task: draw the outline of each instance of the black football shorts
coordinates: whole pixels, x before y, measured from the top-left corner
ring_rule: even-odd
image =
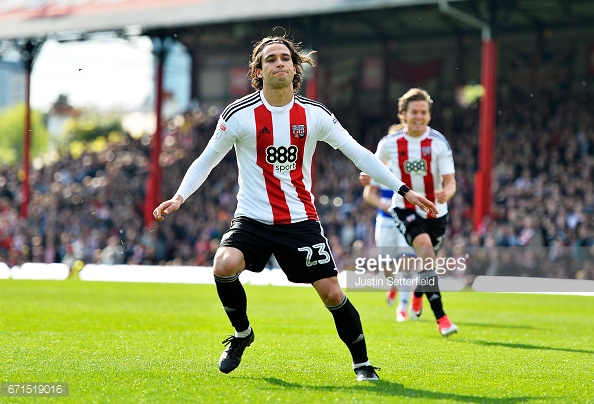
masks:
[[[420,217],[413,209],[401,209],[395,208],[394,211],[397,215],[393,215],[397,227],[405,237],[408,244],[412,246],[412,241],[419,235],[423,233],[427,233],[431,239],[434,251],[437,252],[441,247],[446,230],[446,226],[449,213],[441,217],[432,219],[427,219]]]
[[[321,279],[337,276],[337,269],[329,247],[328,240],[324,237],[323,230],[319,222],[314,220],[309,220],[296,223],[279,225],[270,225],[242,216],[233,219],[231,227],[222,237],[220,246],[227,246],[237,248],[243,253],[246,264],[246,269],[255,272],[261,272],[264,268],[273,254],[290,282],[297,283],[312,283]]]

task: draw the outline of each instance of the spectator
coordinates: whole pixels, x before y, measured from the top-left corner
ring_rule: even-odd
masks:
[[[61,262],[68,256],[67,245],[72,244],[84,263],[97,262],[99,252],[107,247],[109,237],[117,235],[126,262],[171,262],[177,258],[185,265],[202,261],[208,266],[211,259],[205,249],[204,242],[216,242],[227,227],[236,203],[237,175],[233,153],[229,154],[210,175],[206,184],[194,195],[195,203],[185,205],[174,223],[166,223],[154,231],[144,228],[143,217],[144,186],[148,168],[149,136],[136,141],[126,136],[121,143],[111,143],[101,152],[86,152],[77,158],[64,156],[56,162],[31,171],[31,203],[27,220],[19,219],[20,185],[17,168],[0,164],[0,260],[12,267],[28,261]],[[452,248],[455,243],[483,247],[490,236],[499,247],[516,245],[523,230],[525,238],[531,230],[525,225],[526,217],[532,217],[530,246],[555,246],[553,256],[584,241],[583,235],[587,227],[591,239],[594,226],[594,118],[594,97],[583,95],[565,99],[557,93],[540,92],[531,97],[514,91],[497,101],[499,111],[496,132],[493,211],[476,236],[471,220],[473,200],[472,176],[477,167],[478,133],[477,109],[458,111],[456,106],[436,104],[434,111],[449,111],[432,117],[435,126],[450,129],[444,131],[455,151],[457,194],[450,202],[450,224],[443,248]],[[343,232],[347,211],[355,226],[356,239],[363,237],[366,244],[372,245],[372,212],[361,203],[357,169],[339,153],[332,153],[332,159],[323,158],[329,147],[321,143],[316,154],[315,189],[317,208],[327,236],[332,241],[335,258],[352,248],[352,229]],[[218,117],[197,109],[185,114],[185,121],[178,126],[173,119],[165,126],[163,140],[163,195],[173,194],[176,181],[206,145]],[[354,110],[333,108],[335,113],[361,144],[373,149],[391,120],[367,119]],[[556,276],[558,270],[544,266],[542,276]],[[187,241],[193,250],[191,254],[181,253],[182,241]],[[338,196],[344,201],[343,206],[335,206],[334,201]],[[578,271],[581,276],[591,276],[591,271]],[[150,244],[153,258],[145,258]],[[574,253],[568,259],[578,259]]]

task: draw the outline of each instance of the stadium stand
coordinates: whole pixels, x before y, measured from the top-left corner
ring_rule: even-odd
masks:
[[[472,225],[472,174],[476,168],[478,112],[473,108],[461,110],[456,105],[434,105],[433,126],[443,130],[452,145],[457,167],[458,193],[450,203],[450,222],[444,248],[445,254],[454,254],[461,248],[477,248],[465,274],[470,280],[477,275],[517,275],[561,278],[594,279],[594,192],[592,179],[594,174],[594,99],[585,95],[571,98],[559,93],[544,91],[538,94],[514,93],[499,99],[493,215],[486,218],[476,232]],[[232,151],[211,174],[208,180],[170,220],[145,228],[143,221],[143,196],[149,150],[145,142],[128,138],[124,142],[110,145],[100,153],[86,153],[75,159],[67,157],[32,172],[32,199],[29,219],[19,219],[17,192],[20,186],[17,170],[9,166],[0,166],[0,260],[10,267],[28,262],[64,263],[72,267],[76,261],[99,264],[209,265],[222,234],[227,228],[234,211],[237,173]],[[354,245],[372,245],[374,211],[362,202],[357,168],[339,153],[332,159],[317,159],[315,190],[317,207],[338,265],[347,266]],[[164,174],[163,194],[172,195],[187,168],[205,146],[214,129],[216,118],[197,110],[185,113],[185,123],[179,128],[172,119],[164,129],[161,162]],[[369,120],[349,110],[335,110],[336,115],[352,135],[372,150],[391,122]],[[500,249],[498,254],[489,254],[496,247],[531,247]]]

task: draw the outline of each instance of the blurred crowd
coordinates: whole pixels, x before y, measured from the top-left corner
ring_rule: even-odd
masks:
[[[476,106],[465,109],[435,100],[431,125],[447,136],[454,153],[458,191],[449,204],[450,219],[442,253],[455,255],[470,250],[467,277],[485,274],[594,279],[594,115],[593,97],[544,92],[539,94],[513,93],[498,100],[492,213],[475,229],[472,222],[473,176],[477,166],[478,136],[478,110]],[[179,265],[210,265],[222,234],[229,226],[236,205],[237,169],[232,150],[214,170],[205,183],[176,213],[148,227],[144,225],[144,190],[148,172],[149,136],[136,140],[126,136],[122,142],[110,143],[102,152],[88,152],[75,159],[65,155],[58,162],[31,170],[31,201],[27,220],[20,217],[20,178],[16,168],[0,165],[0,261],[12,266],[28,262],[63,262],[72,267],[77,263]],[[353,249],[360,251],[361,246],[373,246],[374,210],[362,201],[357,168],[338,151],[320,142],[315,160],[314,191],[319,215],[339,268],[348,267]],[[171,119],[164,128],[160,164],[163,170],[163,199],[173,196],[187,168],[203,149],[213,133],[218,116],[217,111],[197,109]],[[392,121],[360,116],[355,110],[335,109],[335,114],[345,128],[362,144],[373,151]]]

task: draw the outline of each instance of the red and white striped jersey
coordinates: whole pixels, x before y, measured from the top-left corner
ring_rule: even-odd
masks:
[[[428,126],[426,132],[420,137],[409,136],[404,128],[395,133],[381,139],[376,152],[376,156],[385,163],[389,161],[393,172],[408,186],[414,191],[424,196],[436,205],[439,213],[437,217],[441,217],[448,213],[447,203],[438,203],[433,192],[443,188],[443,175],[451,174],[455,172],[452,150],[444,135]],[[401,209],[416,209],[416,213],[423,218],[427,218],[426,212],[407,201],[396,192],[392,201],[392,205]]]
[[[270,106],[261,91],[253,93],[230,104],[222,113],[213,136],[202,155],[189,168],[177,192],[186,200],[203,182],[212,168],[217,164],[231,148],[235,147],[239,176],[238,203],[235,216],[245,216],[267,224],[290,224],[310,219],[318,220],[312,192],[311,165],[317,141],[323,141],[342,151],[360,168],[384,183],[396,189],[402,184],[373,154],[355,141],[327,108],[320,103],[296,94],[290,103],[282,107]]]

